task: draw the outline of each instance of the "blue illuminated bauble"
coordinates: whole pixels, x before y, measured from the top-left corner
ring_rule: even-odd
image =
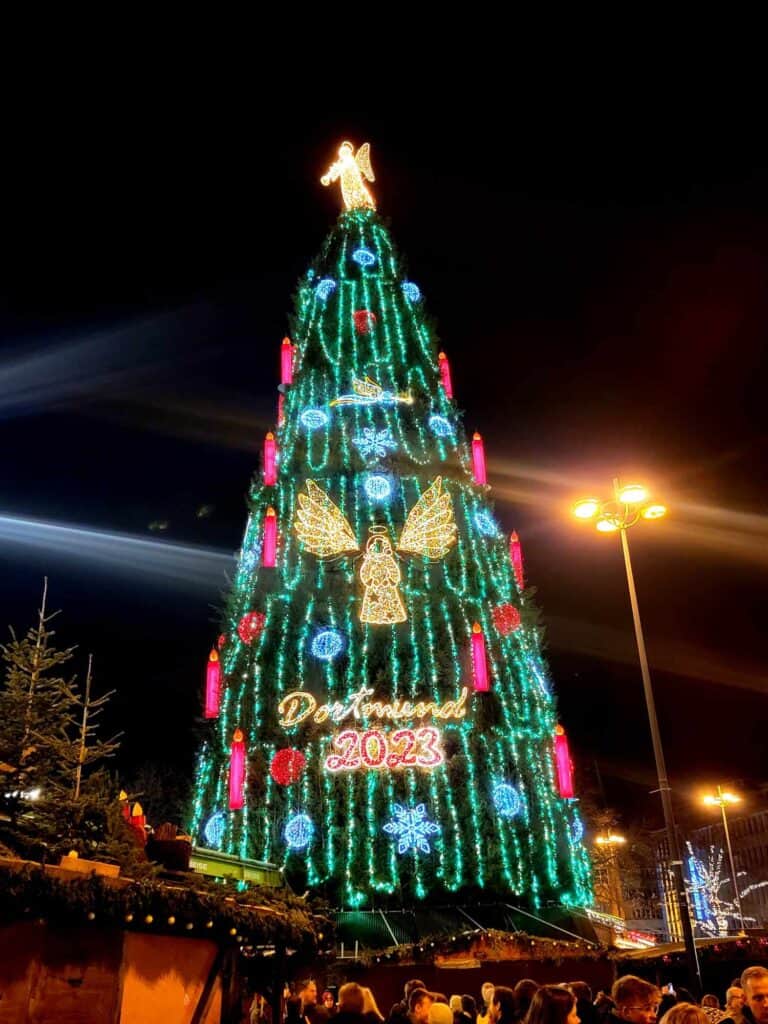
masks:
[[[314,830],[314,824],[308,815],[302,812],[298,812],[290,817],[285,827],[284,836],[286,843],[290,849],[297,850],[303,850],[308,846],[313,836]]]
[[[345,644],[344,636],[340,631],[333,629],[325,629],[314,636],[311,645],[311,650],[313,655],[321,660],[328,661],[332,661],[344,650]]]
[[[212,849],[219,849],[223,840],[226,823],[226,817],[223,811],[218,810],[212,813],[205,824],[203,831],[204,836],[207,846]]]
[[[367,497],[374,501],[385,501],[391,496],[392,490],[392,486],[391,482],[387,476],[380,474],[370,474],[365,478],[364,487]]]
[[[304,410],[300,415],[300,420],[303,426],[309,430],[315,430],[327,424],[328,420],[328,415],[323,409],[310,407]]]
[[[402,283],[401,287],[404,294],[411,302],[418,302],[422,296],[419,288],[414,282],[406,281]]]
[[[372,266],[376,261],[376,257],[370,250],[363,248],[358,248],[352,255],[352,259],[360,266],[366,268]]]
[[[519,812],[521,805],[520,798],[516,789],[510,784],[501,782],[494,785],[492,791],[493,801],[500,816],[507,818],[512,818]]]
[[[324,278],[315,287],[315,296],[322,301],[326,301],[334,291],[336,288],[336,281],[331,278]]]
[[[444,417],[438,414],[432,414],[429,418],[429,424],[430,428],[435,435],[439,437],[447,437],[452,435],[454,431],[452,424]]]
[[[580,842],[584,834],[584,825],[580,818],[573,821],[571,828],[571,836],[574,843]]]
[[[478,531],[484,536],[495,537],[499,536],[499,530],[498,525],[489,511],[482,510],[475,513],[474,520]]]

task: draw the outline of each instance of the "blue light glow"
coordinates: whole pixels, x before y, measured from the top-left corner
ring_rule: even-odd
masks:
[[[385,501],[391,497],[392,491],[392,486],[391,482],[387,476],[380,474],[369,474],[364,481],[364,489],[369,499],[380,502]]]
[[[363,428],[362,433],[355,436],[352,440],[352,444],[358,448],[363,457],[384,457],[389,450],[395,450],[397,446],[390,429],[377,430],[373,428]]]
[[[419,288],[415,283],[408,281],[404,281],[401,286],[404,295],[412,302],[418,302],[421,298],[421,292]]]
[[[358,248],[352,255],[352,259],[362,267],[366,268],[375,264],[376,260],[374,253],[364,248]]]
[[[573,822],[571,826],[571,837],[573,842],[576,843],[580,842],[584,834],[584,825],[581,819],[577,818]]]
[[[304,410],[300,416],[300,420],[303,426],[309,430],[315,430],[327,424],[328,420],[328,415],[323,409],[310,407]]]
[[[303,850],[308,846],[312,839],[314,832],[314,824],[308,815],[302,812],[298,812],[290,817],[285,827],[284,834],[286,843],[290,849],[297,850]]]
[[[320,660],[328,661],[332,661],[344,650],[345,644],[345,640],[343,634],[337,630],[333,629],[325,629],[318,633],[313,639],[311,645],[312,654]]]
[[[211,814],[204,827],[203,832],[208,848],[219,850],[224,836],[226,821],[226,817],[223,811],[218,810]]]
[[[483,536],[494,537],[498,537],[500,533],[498,525],[489,511],[485,510],[476,511],[474,518],[475,524],[478,530]]]
[[[438,414],[432,414],[429,418],[429,424],[430,428],[435,435],[439,437],[447,437],[453,435],[454,429],[451,423],[444,417]]]
[[[326,301],[335,290],[337,286],[335,280],[331,278],[324,278],[315,287],[315,296],[322,301]]]
[[[515,788],[508,783],[501,782],[494,785],[492,791],[493,800],[499,815],[505,818],[513,818],[520,810],[521,804],[519,796]]]
[[[441,827],[427,819],[425,805],[421,804],[408,808],[395,804],[393,807],[394,815],[392,820],[383,826],[384,831],[398,838],[398,853],[401,854],[411,849],[430,854],[430,846],[427,836],[439,832]]]

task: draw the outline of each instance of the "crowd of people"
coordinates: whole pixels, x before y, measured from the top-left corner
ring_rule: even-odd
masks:
[[[747,969],[727,988],[723,1007],[715,994],[705,995],[699,1004],[687,990],[669,985],[661,990],[651,983],[633,975],[621,976],[613,985],[610,993],[598,992],[595,999],[589,986],[583,981],[542,985],[530,979],[521,980],[513,987],[484,983],[478,1001],[471,995],[451,995],[430,991],[420,979],[406,981],[402,999],[394,1004],[387,1015],[382,1013],[370,988],[351,982],[340,986],[337,999],[329,989],[319,994],[315,980],[304,982],[299,995],[287,999],[286,1024],[328,1024],[333,1017],[332,1024],[658,1024],[768,1024],[768,968],[755,966]]]

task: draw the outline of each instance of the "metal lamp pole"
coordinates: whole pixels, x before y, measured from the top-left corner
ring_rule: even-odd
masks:
[[[704,798],[706,803],[719,805],[721,811],[732,884],[734,891],[734,898],[737,906],[742,933],[746,931],[742,907],[737,880],[737,876],[728,826],[726,810],[726,804],[739,802],[739,797],[724,791],[719,784],[717,790],[717,795],[713,797],[709,796]]]

